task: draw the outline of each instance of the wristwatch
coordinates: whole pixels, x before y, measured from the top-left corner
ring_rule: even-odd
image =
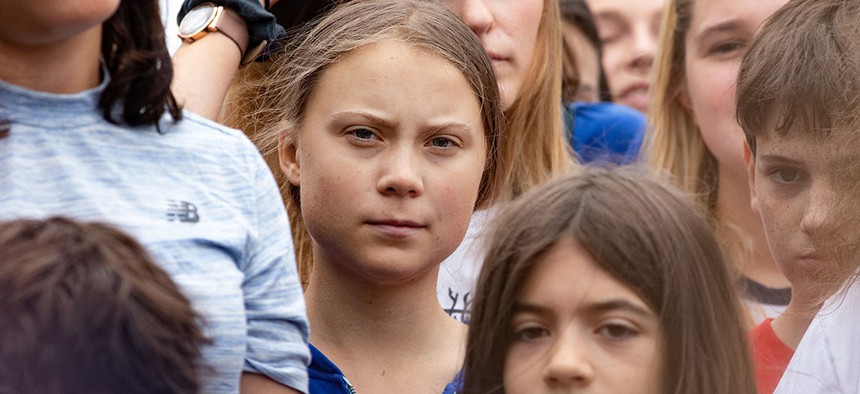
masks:
[[[244,60],[247,51],[249,40],[248,32],[246,24],[235,12],[222,6],[218,6],[210,2],[199,4],[187,13],[180,23],[178,36],[183,40],[190,43],[200,39],[204,36],[211,32],[219,31],[236,43]]]

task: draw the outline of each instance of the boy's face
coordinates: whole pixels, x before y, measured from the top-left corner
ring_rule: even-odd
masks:
[[[854,197],[860,176],[856,170],[860,148],[860,136],[841,137],[812,137],[794,131],[783,134],[771,133],[756,138],[757,151],[755,157],[751,156],[749,149],[745,144],[744,157],[748,170],[753,209],[761,215],[771,253],[782,271],[792,284],[795,294],[819,291],[822,280],[832,279],[838,268],[854,259],[852,250],[860,237],[852,226],[858,216]]]

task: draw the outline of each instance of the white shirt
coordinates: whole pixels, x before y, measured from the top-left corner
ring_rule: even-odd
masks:
[[[812,394],[817,393],[860,393],[860,282],[854,282],[844,295],[843,299],[841,293],[829,300],[810,325],[775,392],[783,394],[790,393]]]

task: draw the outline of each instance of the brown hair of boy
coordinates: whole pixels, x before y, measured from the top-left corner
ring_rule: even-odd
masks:
[[[849,0],[796,0],[790,2],[771,17],[769,22],[752,44],[740,67],[737,92],[737,118],[743,129],[752,154],[756,153],[756,137],[770,132],[785,133],[791,131],[806,133],[815,138],[839,131],[856,133],[860,124],[860,2]]]
[[[751,45],[740,66],[737,93],[737,118],[744,131],[751,154],[755,156],[758,138],[774,138],[791,133],[812,140],[833,140],[835,144],[851,150],[855,159],[860,157],[860,4],[855,0],[792,0],[771,17]],[[857,197],[860,193],[860,160],[846,160],[833,169],[837,190],[842,199],[833,208],[842,220],[829,230],[834,233],[825,247],[836,251],[850,262],[821,280],[821,293],[825,296],[831,294],[848,279],[856,275],[860,245],[838,234],[856,234],[858,218]]]
[[[592,169],[556,180],[530,192],[503,212],[493,226],[487,255],[476,292],[464,367],[464,393],[502,393],[504,363],[512,338],[511,316],[523,285],[542,255],[562,238],[572,237],[588,251],[601,268],[638,294],[655,311],[661,326],[662,376],[658,376],[664,393],[755,393],[755,385],[740,305],[730,276],[712,232],[702,216],[683,195],[664,184],[637,171]]]
[[[123,232],[104,224],[79,222],[71,219],[56,217],[45,220],[17,220],[0,224],[0,351],[0,393],[168,393],[197,393],[200,386],[196,364],[200,355],[200,346],[207,342],[197,325],[198,316],[172,279],[150,259],[141,245]]]
[[[387,1],[367,0],[347,3],[337,8],[307,32],[294,48],[273,59],[273,66],[268,75],[253,86],[249,91],[254,100],[251,115],[259,145],[264,154],[278,149],[278,145],[290,144],[297,136],[308,99],[313,91],[320,76],[328,67],[356,49],[386,40],[399,40],[447,60],[461,71],[472,88],[480,105],[487,146],[487,159],[477,201],[476,209],[490,205],[500,190],[503,165],[495,160],[501,141],[503,119],[498,88],[490,61],[477,38],[459,18],[441,5],[422,1]],[[311,241],[300,215],[300,188],[288,184],[287,203],[302,283],[306,284],[312,267],[312,250]]]

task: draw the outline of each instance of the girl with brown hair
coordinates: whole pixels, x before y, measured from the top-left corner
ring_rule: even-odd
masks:
[[[507,137],[501,140],[499,145],[500,157],[512,159],[498,161],[501,171],[499,201],[504,201],[575,167],[575,162],[567,139],[563,122],[562,83],[561,24],[557,0],[526,0],[505,2],[481,0],[477,1],[443,0],[443,4],[456,13],[478,37],[483,47],[491,59],[501,94],[501,102],[506,120]],[[174,58],[178,75],[176,84],[180,100],[189,108],[214,118],[221,114],[221,105],[240,57],[235,45],[221,34],[209,35],[214,38],[183,46]],[[437,292],[440,301],[450,314],[462,320],[468,320],[468,305],[482,260],[480,240],[486,221],[494,215],[494,209],[489,205],[476,212],[468,232],[460,247],[442,266]],[[265,125],[255,115],[261,107],[253,90],[247,90],[245,84],[271,72],[278,65],[268,62],[247,67],[238,75],[221,118],[227,124],[241,129],[254,138]],[[310,243],[296,223],[297,211],[290,209],[302,281],[306,284],[313,266]],[[223,0],[219,3],[255,5],[260,13],[265,1]],[[270,151],[264,151],[274,168],[277,161]],[[321,0],[316,2],[343,3],[348,1]],[[197,3],[202,0],[186,0],[187,5]]]
[[[311,326],[312,360],[309,370],[311,392],[428,393],[451,392],[462,363],[466,326],[450,318],[438,304],[435,292],[439,266],[461,243],[475,209],[492,204],[501,186],[500,148],[503,121],[498,88],[490,61],[475,36],[452,12],[432,2],[401,0],[364,0],[351,2],[332,11],[288,50],[272,59],[272,71],[250,88],[259,101],[255,119],[264,149],[276,149],[288,183],[288,204],[299,215],[294,223],[310,243],[314,267],[310,272],[305,294]]]
[[[696,209],[677,191],[632,170],[603,170],[591,168],[550,183],[532,191],[503,211],[493,226],[487,255],[477,290],[467,348],[463,393],[529,393],[576,389],[622,393],[755,393],[755,388],[740,305],[729,273],[710,229]]]

